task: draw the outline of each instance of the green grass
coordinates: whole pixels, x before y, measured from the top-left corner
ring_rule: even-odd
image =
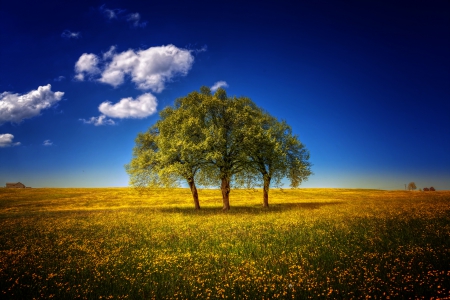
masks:
[[[231,194],[231,211],[222,212],[221,193],[217,190],[199,190],[201,211],[194,211],[190,193],[187,189],[153,190],[142,196],[127,188],[95,189],[4,189],[0,190],[0,298],[5,299],[220,299],[305,299],[309,298],[356,299],[370,297],[374,299],[401,298],[450,298],[450,192],[421,192],[331,189],[271,190],[269,210],[261,207],[262,191],[233,190]]]

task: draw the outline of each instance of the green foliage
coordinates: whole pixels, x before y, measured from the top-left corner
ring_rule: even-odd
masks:
[[[309,152],[299,140],[297,136],[293,135],[290,126],[284,121],[280,122],[275,118],[265,112],[261,112],[260,116],[255,123],[261,126],[255,125],[248,133],[249,148],[248,146],[249,167],[252,171],[246,173],[253,176],[258,175],[261,184],[265,178],[279,187],[283,178],[289,178],[291,187],[297,187],[312,174],[311,169],[311,164],[309,161]]]
[[[185,98],[176,99],[175,107],[167,107],[160,112],[160,120],[145,133],[139,133],[136,139],[136,146],[133,151],[133,158],[130,164],[125,167],[130,176],[130,185],[136,187],[172,187],[179,184],[180,179],[190,181],[194,180],[197,173],[205,162],[204,156],[204,138],[202,132],[202,126],[196,116],[199,112],[196,108],[201,96],[197,93],[192,93]]]
[[[297,187],[312,174],[309,159],[309,153],[285,122],[280,122],[257,106],[253,101],[246,97],[229,97],[224,89],[220,88],[212,95],[210,88],[202,86],[200,92],[194,91],[186,96],[177,99],[172,107],[167,107],[160,112],[160,120],[146,132],[138,135],[132,161],[126,168],[130,176],[130,184],[135,187],[150,186],[172,186],[184,178],[193,190],[196,183],[205,186],[221,186],[224,208],[229,210],[229,201],[230,185],[250,187],[264,185],[266,207],[270,183],[280,186],[282,178],[289,178],[292,187]]]
[[[151,126],[147,132],[138,134],[137,138],[135,139],[136,145],[133,149],[133,158],[129,165],[125,166],[127,172],[130,176],[130,185],[140,190],[147,188],[164,186],[169,187],[173,187],[177,185],[177,181],[176,177],[160,173],[161,165],[157,143],[159,135],[159,129],[155,126]]]
[[[206,133],[206,138],[209,150],[206,157],[210,165],[214,165],[216,169],[212,169],[212,174],[221,179],[225,178],[230,180],[232,176],[242,171],[246,168],[248,161],[248,138],[250,130],[254,125],[257,118],[258,108],[250,99],[243,97],[238,98],[234,97],[227,97],[225,90],[219,88],[214,95],[205,98],[203,104],[206,111],[205,119]]]

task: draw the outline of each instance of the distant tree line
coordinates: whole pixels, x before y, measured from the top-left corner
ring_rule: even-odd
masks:
[[[408,185],[408,190],[415,190],[417,188],[415,183],[414,182],[410,182]],[[430,187],[430,188],[425,187],[424,189],[423,187],[423,191],[435,191],[435,188],[434,187]]]
[[[167,107],[160,112],[160,119],[144,133],[138,133],[131,162],[125,168],[130,177],[130,185],[137,188],[162,187],[177,187],[182,180],[187,183],[191,191],[196,209],[200,209],[200,204],[197,186],[220,186],[224,210],[230,209],[229,197],[232,186],[250,188],[257,186],[263,187],[263,206],[269,207],[268,197],[270,186],[281,186],[281,179],[288,178],[291,187],[297,187],[312,174],[309,159],[309,152],[292,131],[290,126],[284,121],[280,121],[259,107],[248,97],[229,97],[221,87],[213,95],[208,87],[202,87],[198,90],[176,100],[173,106]]]

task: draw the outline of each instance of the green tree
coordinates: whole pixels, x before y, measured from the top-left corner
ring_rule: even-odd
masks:
[[[414,190],[416,189],[416,184],[414,182],[410,182],[408,185],[408,190],[411,190],[409,191]]]
[[[259,110],[259,117],[252,120],[255,124],[247,132],[248,136],[246,140],[246,152],[249,160],[248,169],[237,176],[239,180],[248,183],[259,181],[263,187],[263,207],[269,207],[268,196],[271,183],[276,186],[280,185],[283,178],[289,179],[291,187],[297,187],[312,174],[309,159],[309,152],[305,147],[292,132],[291,127],[284,121],[280,122],[266,112]],[[254,180],[255,176],[259,178]]]
[[[172,187],[178,185],[179,180],[185,179],[190,188],[196,209],[200,209],[197,187],[195,182],[202,167],[206,162],[205,157],[205,149],[206,141],[203,133],[204,127],[201,123],[201,94],[194,92],[185,97],[176,100],[174,107],[167,107],[160,112],[160,120],[145,133],[139,134],[136,140],[136,146],[133,152],[133,159],[126,169],[130,176],[130,185],[140,187],[157,186]]]
[[[160,120],[145,133],[138,135],[131,162],[127,167],[127,171],[130,175],[130,183],[134,186],[172,186],[182,179],[186,180],[192,192],[196,209],[200,208],[196,183],[206,186],[220,184],[224,210],[230,210],[229,196],[232,182],[241,185],[244,181],[251,184],[259,181],[263,186],[263,205],[268,207],[268,194],[271,183],[280,184],[282,178],[289,178],[292,187],[296,187],[311,174],[309,159],[309,153],[304,146],[292,132],[286,122],[280,122],[259,108],[247,97],[228,97],[224,89],[219,88],[213,95],[208,87],[201,87],[200,92],[195,91],[182,98],[177,99],[173,107],[168,107],[160,112]]]
[[[174,186],[174,182],[173,177],[160,177],[159,171],[160,165],[158,158],[158,151],[157,140],[159,136],[159,129],[154,125],[148,129],[148,131],[144,133],[139,133],[135,140],[136,145],[133,149],[133,157],[130,163],[125,166],[125,168],[130,177],[130,185],[140,190],[150,187],[163,186]]]
[[[205,168],[205,172],[211,178],[217,178],[220,182],[224,210],[230,210],[230,204],[229,200],[230,190],[230,186],[233,176],[247,169],[248,161],[247,150],[248,144],[246,141],[250,128],[255,124],[249,120],[258,119],[258,108],[249,98],[243,97],[228,97],[224,89],[220,88],[212,95],[208,88],[202,87],[201,91],[204,98],[203,103],[204,119],[207,154],[206,156],[209,167]]]

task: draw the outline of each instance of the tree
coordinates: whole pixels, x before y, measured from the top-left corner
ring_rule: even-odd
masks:
[[[429,191],[430,189],[426,187],[422,189],[424,190],[422,191]]]
[[[219,88],[212,96],[208,88],[202,87],[201,91],[204,98],[202,104],[205,113],[204,118],[206,140],[208,144],[206,158],[210,168],[205,168],[205,172],[212,178],[217,178],[220,182],[224,210],[230,210],[229,198],[231,181],[235,175],[246,170],[248,163],[248,152],[246,138],[247,140],[251,128],[256,123],[251,121],[253,119],[258,119],[258,108],[249,98],[243,97],[228,97],[224,89]]]
[[[259,119],[255,119],[260,126],[252,126],[253,131],[247,133],[249,136],[247,140],[248,145],[246,148],[249,161],[249,169],[243,176],[247,182],[250,182],[248,176],[259,176],[263,186],[263,206],[268,208],[268,195],[271,182],[274,180],[276,186],[280,185],[282,178],[289,178],[291,187],[297,187],[312,174],[311,169],[311,164],[308,162],[309,158],[309,153],[302,143],[298,140],[297,136],[293,135],[290,127],[285,121],[280,122],[266,112],[260,111]]]
[[[205,156],[205,138],[203,134],[204,126],[200,123],[203,118],[199,118],[201,99],[201,95],[195,92],[176,100],[174,107],[168,107],[160,112],[160,120],[145,133],[139,134],[136,140],[137,145],[133,153],[133,158],[130,164],[126,166],[127,171],[130,175],[130,184],[134,186],[160,186],[171,187],[176,185],[180,179],[185,179],[190,188],[196,209],[200,209],[197,187],[195,183],[202,166],[206,163]]]
[[[173,177],[169,177],[165,176],[161,177],[159,173],[160,163],[158,157],[158,150],[157,141],[159,134],[159,129],[155,126],[151,126],[146,133],[139,133],[135,140],[136,145],[133,149],[133,157],[130,163],[124,166],[130,177],[130,185],[140,190],[150,187],[161,186],[174,186],[175,181]]]
[[[416,186],[414,182],[410,182],[408,185],[408,190],[411,190],[409,191],[414,190],[416,189]]]
[[[175,101],[174,106],[168,107],[160,112],[160,120],[145,133],[138,135],[131,163],[126,166],[132,186],[172,186],[182,179],[187,181],[192,193],[196,209],[200,209],[196,183],[206,186],[220,184],[224,210],[230,210],[229,196],[232,182],[238,184],[245,180],[250,186],[259,181],[263,184],[263,205],[268,207],[268,194],[271,183],[280,184],[282,178],[289,178],[292,187],[296,187],[311,174],[309,159],[309,153],[304,146],[292,132],[289,126],[266,113],[247,97],[228,97],[224,89],[219,88],[213,95],[208,87],[201,87],[200,92],[195,91]]]
[[[435,188],[434,187],[430,187],[429,190],[431,191],[435,191]]]

